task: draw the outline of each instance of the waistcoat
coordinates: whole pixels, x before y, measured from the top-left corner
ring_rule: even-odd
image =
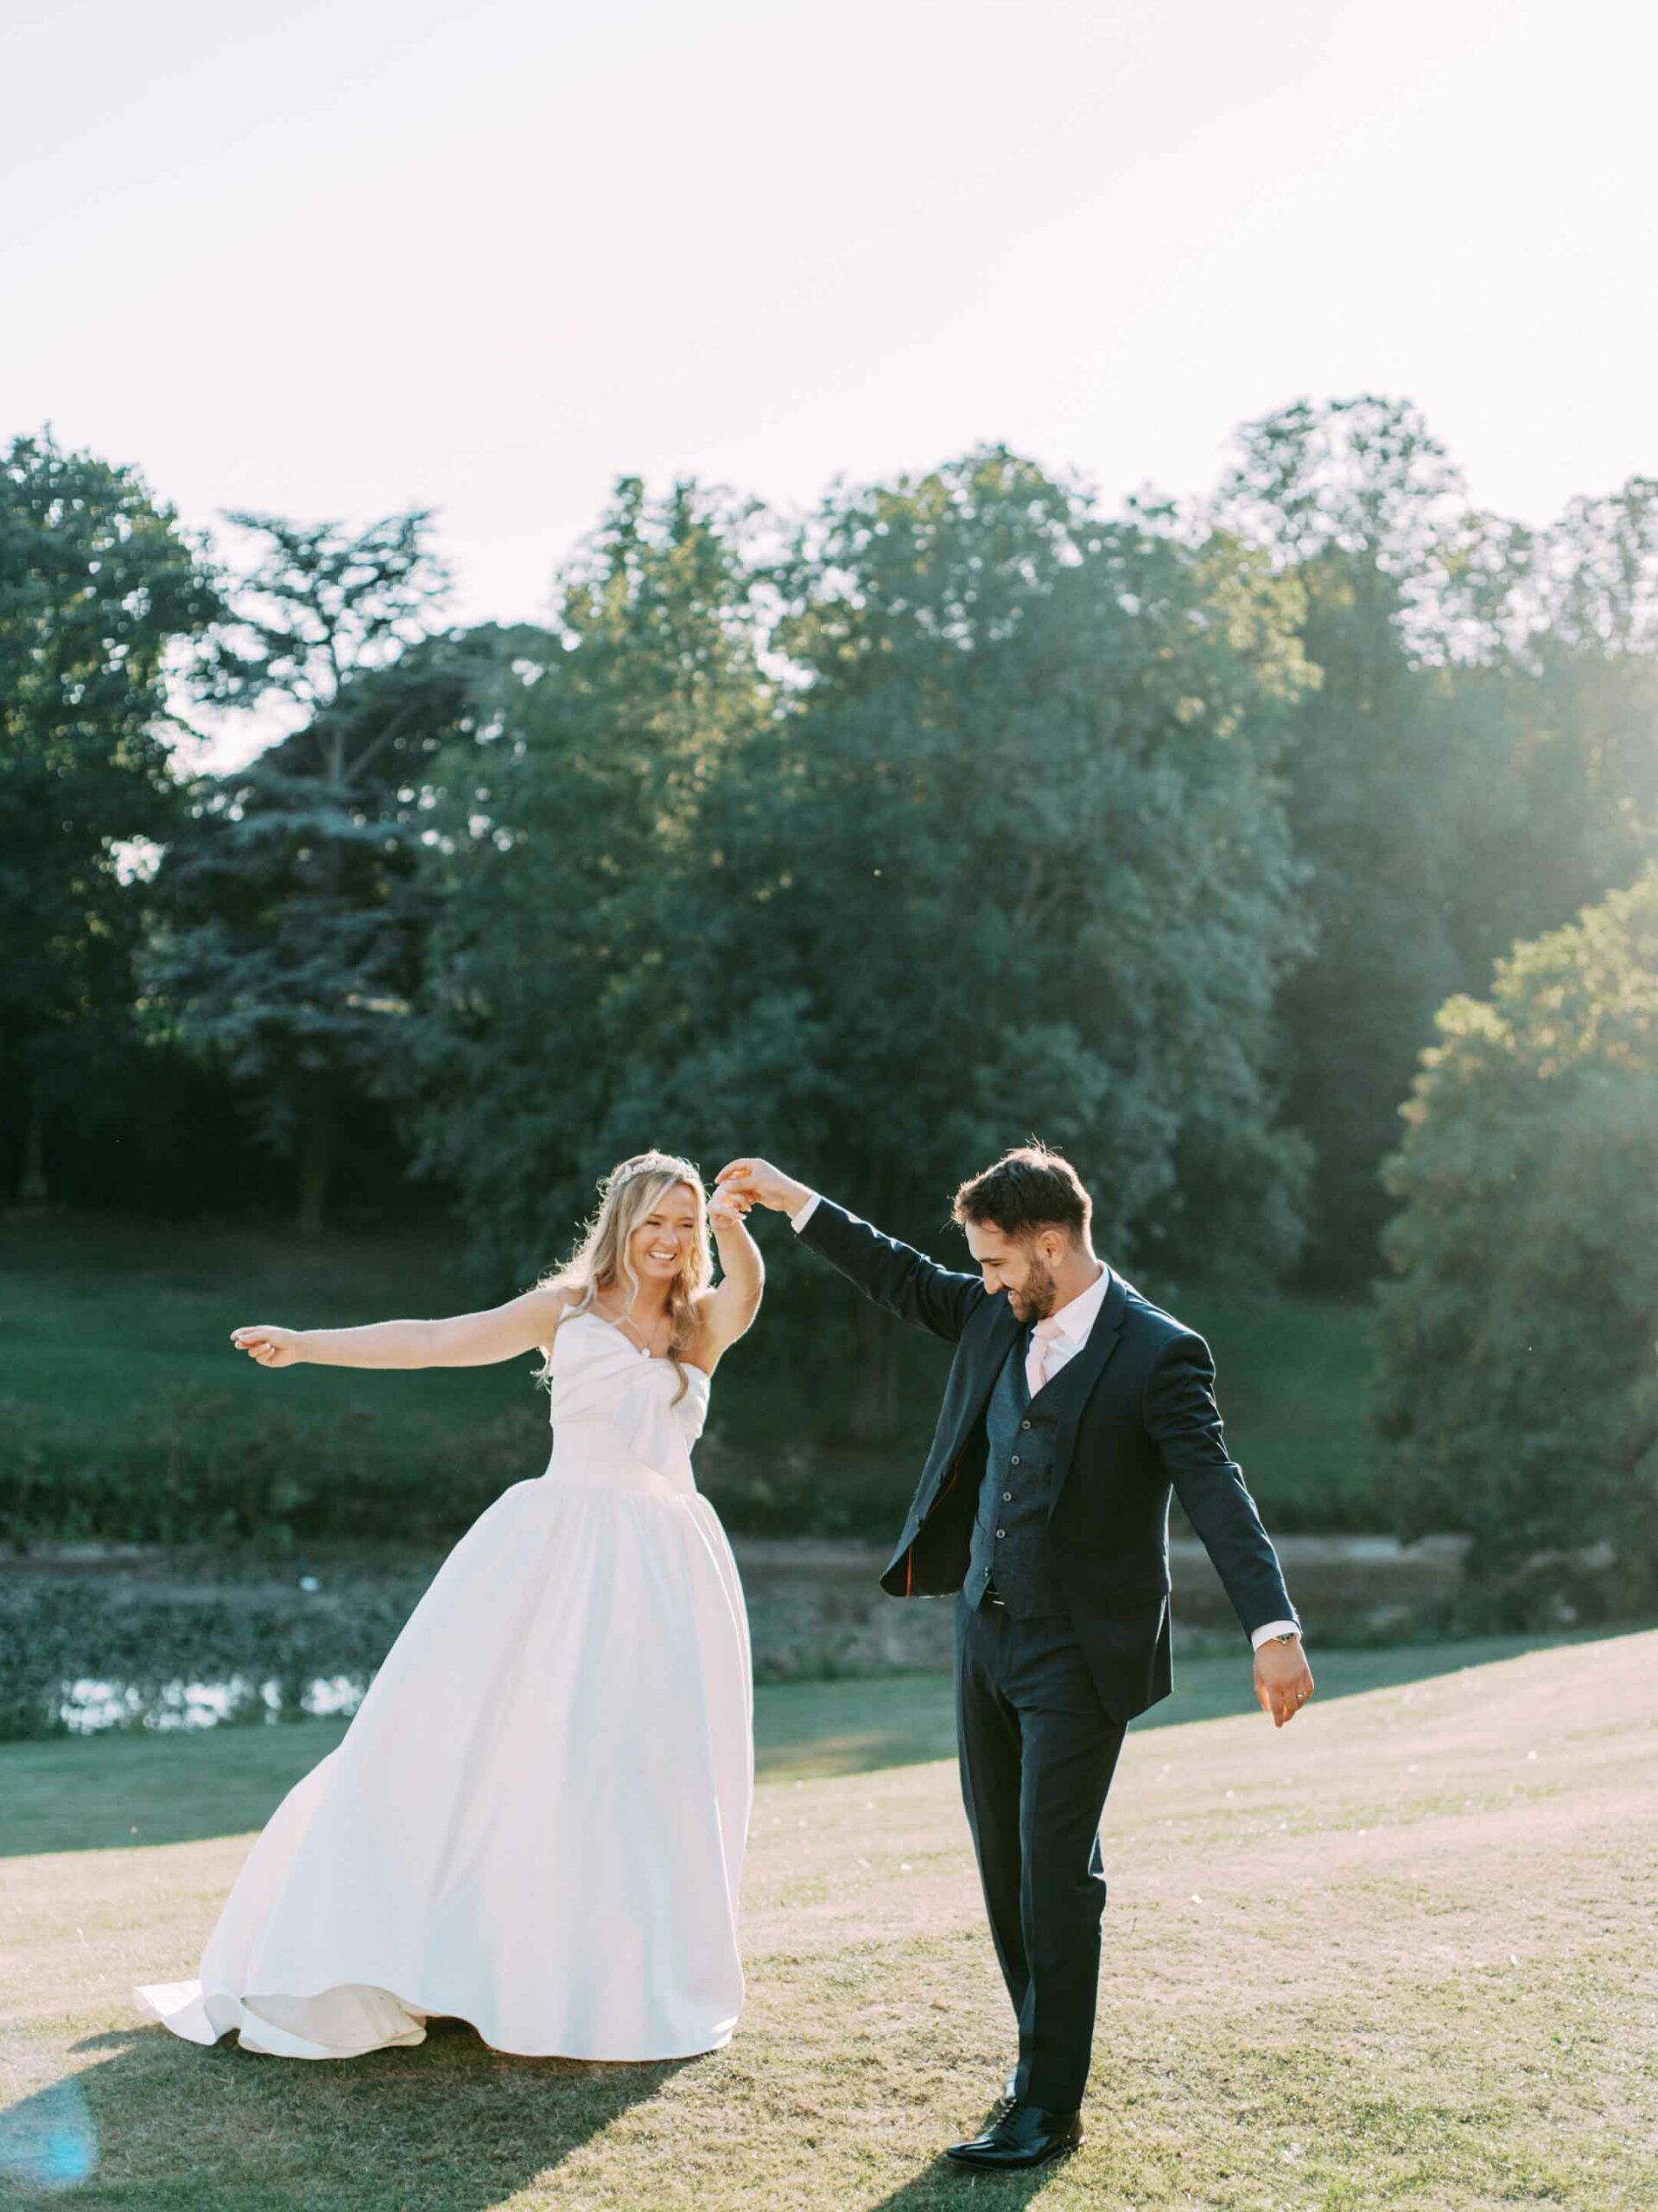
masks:
[[[1069,1611],[1053,1570],[1048,1516],[1052,1492],[1055,1428],[1047,1385],[1032,1399],[1025,1372],[1031,1332],[1027,1327],[1015,1339],[993,1389],[984,1416],[988,1444],[963,1590],[969,1605],[979,1605],[993,1575],[994,1589],[1012,1613],[1020,1618]]]

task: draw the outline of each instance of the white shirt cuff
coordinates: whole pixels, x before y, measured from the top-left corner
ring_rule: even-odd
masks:
[[[804,1202],[790,1217],[792,1228],[797,1233],[802,1230],[818,1205],[821,1194],[814,1192]]]
[[[1267,1623],[1252,1632],[1252,1647],[1258,1650],[1265,1642],[1280,1635],[1300,1632],[1296,1623],[1286,1619]]]

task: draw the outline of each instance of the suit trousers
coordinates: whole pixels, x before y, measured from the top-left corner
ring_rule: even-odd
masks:
[[[976,1607],[959,1595],[955,1611],[956,1700],[960,1778],[993,1937],[1020,2031],[1015,2094],[1048,2109],[1069,2113],[1080,2107],[1088,2075],[1096,2013],[1106,1881],[1098,1834],[1102,1815],[1126,1731],[1102,1707],[1067,1614],[1018,1618],[988,1598]]]

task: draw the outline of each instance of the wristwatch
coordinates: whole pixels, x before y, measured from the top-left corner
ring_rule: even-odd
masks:
[[[1289,1631],[1279,1633],[1270,1639],[1280,1644],[1285,1644],[1299,1640],[1300,1632],[1298,1629]]]

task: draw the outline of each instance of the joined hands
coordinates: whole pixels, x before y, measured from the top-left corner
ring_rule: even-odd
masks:
[[[717,1189],[708,1200],[708,1219],[710,1229],[715,1236],[741,1226],[744,1216],[749,1210],[750,1202],[732,1192]]]
[[[723,1166],[716,1179],[716,1203],[726,1198],[746,1212],[755,1204],[770,1210],[792,1214],[812,1195],[810,1187],[788,1176],[768,1161],[752,1156],[740,1156]]]

